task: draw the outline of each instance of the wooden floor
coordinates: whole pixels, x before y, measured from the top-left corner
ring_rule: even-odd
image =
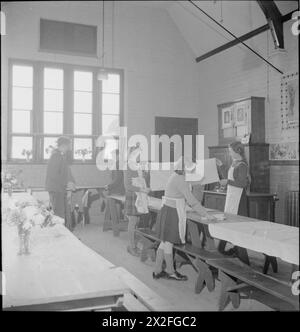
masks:
[[[218,297],[220,289],[220,283],[217,282],[215,291],[210,293],[207,289],[204,289],[201,294],[194,294],[194,287],[196,275],[193,269],[189,266],[183,266],[180,272],[188,275],[189,279],[187,282],[180,282],[161,279],[157,280],[152,280],[152,272],[154,268],[154,263],[149,259],[143,264],[139,259],[128,254],[126,250],[127,242],[127,233],[123,231],[119,237],[114,237],[112,231],[102,232],[103,215],[98,219],[93,221],[93,223],[84,227],[78,226],[73,233],[85,244],[100,254],[115,265],[124,267],[154,291],[167,300],[171,305],[174,311],[214,311],[218,310]],[[243,300],[238,311],[245,311],[259,310],[268,311],[272,309],[254,300]],[[283,280],[287,280],[289,272],[289,266],[283,262],[279,261],[279,272],[276,276]],[[263,263],[263,256],[255,253],[250,253],[250,260],[253,265],[262,267]],[[231,304],[224,310],[234,310]]]

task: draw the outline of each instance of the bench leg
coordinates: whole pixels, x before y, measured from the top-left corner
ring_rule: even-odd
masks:
[[[265,261],[263,269],[263,274],[267,274],[268,272],[269,266],[271,265],[273,272],[276,273],[278,272],[278,266],[277,262],[276,257],[265,255]]]
[[[142,249],[140,257],[141,262],[145,262],[147,259],[149,255],[151,259],[154,263],[155,262],[156,256],[156,250],[158,242],[157,241],[153,241],[145,237],[141,237],[140,240],[142,244]]]
[[[227,305],[230,301],[232,301],[233,307],[237,309],[239,307],[240,303],[240,294],[237,292],[229,292],[226,290],[230,287],[236,286],[237,284],[238,283],[229,276],[223,272],[224,271],[219,270],[219,276],[221,283],[221,293],[219,301],[219,309],[220,311],[224,310]]]
[[[155,242],[152,241],[144,237],[142,239],[141,237],[142,249],[140,259],[142,262],[146,261],[148,257],[148,253],[150,249],[153,249]]]
[[[207,264],[199,259],[197,259],[195,264],[198,270],[198,275],[195,286],[195,293],[199,294],[201,292],[205,285],[206,285],[209,291],[213,291],[215,287],[215,283],[214,278],[212,272]]]

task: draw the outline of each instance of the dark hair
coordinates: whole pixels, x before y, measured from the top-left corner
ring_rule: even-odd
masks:
[[[247,163],[245,155],[245,151],[244,146],[241,142],[237,141],[235,141],[231,143],[230,142],[229,146],[234,152],[239,154],[243,159],[243,161],[245,161]]]
[[[57,141],[57,145],[58,147],[62,145],[67,145],[71,143],[71,141],[68,137],[62,136],[58,138]]]

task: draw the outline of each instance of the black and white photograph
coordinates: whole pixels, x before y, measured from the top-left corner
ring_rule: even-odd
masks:
[[[76,326],[79,312],[88,312],[84,324],[93,324],[91,313],[97,328],[126,328],[132,330],[147,327],[201,327],[204,319],[200,311],[226,315],[230,312],[299,312],[299,26],[300,22],[299,1],[256,0],[72,1],[1,1],[1,243],[0,292],[4,317],[9,312],[78,312],[68,321]],[[10,324],[25,322],[9,316]]]

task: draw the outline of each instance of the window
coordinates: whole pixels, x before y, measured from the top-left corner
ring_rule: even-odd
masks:
[[[93,72],[87,72],[75,71],[74,74],[74,139],[74,159],[80,159],[85,160],[92,159],[92,131],[93,107],[92,103],[93,91]],[[86,135],[90,136],[90,138],[78,138],[78,136],[84,136]]]
[[[9,87],[10,105],[10,123],[8,137],[9,146],[8,153],[8,160],[12,161],[43,162],[49,158],[59,136],[66,135],[72,139],[73,147],[73,159],[78,162],[85,161],[93,161],[95,157],[95,140],[100,134],[117,136],[122,122],[122,104],[123,92],[121,88],[122,71],[118,70],[109,71],[108,79],[103,81],[97,81],[98,68],[60,64],[24,61],[24,62],[11,60],[10,64],[11,74],[11,82]]]
[[[12,68],[12,90],[11,107],[12,111],[11,122],[11,157],[15,159],[25,159],[29,160],[32,159],[33,139],[32,123],[33,101],[33,67],[31,66],[14,65]]]
[[[114,74],[109,74],[107,80],[103,80],[102,89],[102,133],[105,135],[118,135],[118,130],[120,122],[120,75]]]

